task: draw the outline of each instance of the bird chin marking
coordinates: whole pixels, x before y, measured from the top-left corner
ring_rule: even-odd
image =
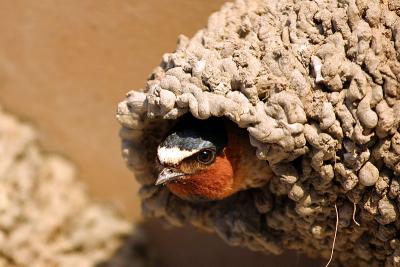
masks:
[[[201,201],[211,201],[224,199],[237,191],[234,187],[233,174],[233,168],[227,157],[223,156],[218,156],[213,164],[206,170],[195,174],[189,175],[175,183],[171,183],[167,184],[168,189],[175,195],[182,199],[196,202]]]
[[[191,193],[186,192],[186,190],[182,190],[182,185],[186,185],[185,184],[182,180],[176,180],[169,183],[166,184],[166,185],[172,194],[183,200],[195,203],[202,203],[220,200],[221,199],[216,199],[207,197],[203,195],[201,195],[195,194],[191,192]]]

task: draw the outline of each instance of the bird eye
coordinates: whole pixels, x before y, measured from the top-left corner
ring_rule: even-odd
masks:
[[[198,161],[202,163],[203,164],[209,164],[214,161],[215,157],[215,153],[214,151],[209,149],[205,149],[205,150],[200,151],[197,156]]]

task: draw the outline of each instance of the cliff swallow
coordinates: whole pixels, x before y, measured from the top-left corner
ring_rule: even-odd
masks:
[[[206,200],[219,200],[227,197],[240,190],[265,184],[273,176],[267,162],[258,160],[255,155],[255,149],[250,145],[247,132],[231,122],[223,119],[213,118],[206,120],[192,119],[184,119],[179,123],[173,129],[159,145],[157,151],[157,161],[160,171],[155,185],[166,185],[171,192],[182,199],[191,201]]]

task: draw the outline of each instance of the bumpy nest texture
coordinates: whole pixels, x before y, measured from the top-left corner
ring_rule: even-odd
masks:
[[[133,235],[126,244],[130,249],[129,251],[110,259],[115,250],[122,244],[124,237],[128,236],[132,229],[131,224],[126,220],[111,206],[95,202],[89,198],[82,183],[77,180],[74,167],[70,162],[56,155],[43,153],[38,146],[36,132],[28,125],[20,122],[12,116],[6,114],[0,109],[0,267],[86,267],[93,266],[102,261],[107,261],[109,267],[126,266],[119,263],[114,263],[115,258],[121,258],[132,266],[150,266],[144,264],[143,257],[136,254],[135,246],[141,241]]]
[[[335,253],[336,264],[347,266],[400,266],[400,241],[396,232],[400,229],[399,211],[400,197],[400,134],[398,130],[400,119],[400,3],[396,0],[369,1],[365,0],[242,0],[225,4],[221,10],[210,17],[207,28],[200,31],[190,40],[180,36],[176,52],[164,55],[161,63],[151,75],[145,89],[129,92],[126,99],[118,107],[117,116],[122,125],[123,154],[142,186],[141,192],[145,214],[163,218],[176,225],[189,222],[196,226],[216,232],[231,244],[247,246],[251,249],[279,253],[286,248],[298,250],[312,256],[328,257],[332,246],[336,217],[334,205],[339,209],[339,226]],[[206,119],[212,116],[223,116],[248,130],[251,144],[257,148],[257,157],[270,165],[275,175],[267,186],[242,192],[226,200],[203,204],[195,204],[182,201],[170,194],[166,188],[153,186],[155,179],[154,163],[156,147],[162,137],[175,121],[184,113],[191,113],[195,118]]]

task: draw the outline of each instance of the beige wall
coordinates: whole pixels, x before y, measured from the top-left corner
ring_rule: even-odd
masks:
[[[41,141],[46,149],[63,153],[77,164],[82,178],[87,182],[90,191],[96,198],[116,201],[122,204],[128,214],[138,216],[139,206],[135,195],[137,186],[131,174],[125,167],[120,155],[118,133],[119,126],[114,118],[116,106],[128,90],[142,87],[150,71],[159,64],[162,53],[174,50],[177,36],[181,33],[191,36],[199,29],[204,26],[210,13],[217,10],[224,0],[168,0],[127,0],[119,1],[99,0],[83,1],[79,0],[59,1],[50,0],[30,1],[17,0],[15,1],[0,1],[0,104],[12,112],[34,122],[38,127],[41,134]]]
[[[114,118],[116,106],[128,90],[142,87],[150,71],[159,64],[162,53],[174,50],[177,37],[181,33],[191,36],[205,24],[210,13],[217,10],[224,0],[123,0],[119,1],[101,0],[43,0],[37,1],[19,0],[9,1],[0,1],[0,105],[36,124],[40,133],[40,139],[45,149],[62,153],[77,164],[82,178],[87,184],[92,195],[99,199],[116,201],[130,216],[139,217],[139,203],[136,196],[137,186],[132,175],[125,166],[120,155],[118,132],[119,126]],[[217,238],[204,235],[192,229],[175,229],[169,232],[154,221],[146,226],[152,248],[162,258],[163,266],[233,266],[277,266],[311,266],[309,262],[293,255],[276,258],[254,253],[243,249],[229,247]]]

